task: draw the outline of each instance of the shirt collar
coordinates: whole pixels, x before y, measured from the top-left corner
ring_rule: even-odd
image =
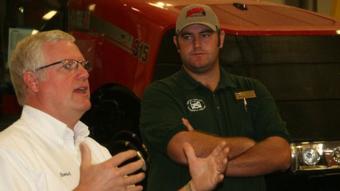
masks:
[[[179,80],[180,84],[182,84],[185,89],[194,89],[198,87],[203,86],[202,84],[194,79],[185,71],[183,67],[182,67],[180,71],[179,71],[173,76]],[[236,83],[232,75],[233,74],[231,74],[227,72],[221,67],[220,71],[221,73],[220,82],[219,80],[218,86],[216,90],[226,88],[237,88]]]
[[[89,135],[89,131],[87,126],[83,123],[79,121],[75,124],[74,130],[71,129],[64,123],[44,112],[31,106],[25,105],[21,115],[21,119],[29,123],[31,129],[28,130],[32,131],[42,138],[50,140],[60,144],[67,144],[75,146],[75,145],[80,143],[83,139]]]
[[[230,88],[234,88],[238,87],[236,85],[235,78],[234,80],[233,75],[226,71],[225,71],[223,67],[221,67],[221,73],[220,77],[221,76],[217,89]]]

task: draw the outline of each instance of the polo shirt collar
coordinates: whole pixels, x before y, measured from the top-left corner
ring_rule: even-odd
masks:
[[[175,75],[174,77],[177,78],[177,79],[182,86],[186,89],[195,89],[200,86],[202,86],[201,83],[200,83],[192,78],[184,69],[183,66]]]
[[[27,105],[25,105],[21,115],[21,119],[29,123],[30,127],[29,131],[33,132],[43,139],[47,139],[58,144],[62,145],[66,144],[70,146],[76,146],[89,135],[89,131],[87,126],[83,122],[78,121],[73,130],[69,128],[66,124],[62,122],[48,114],[40,110]]]
[[[217,89],[230,88],[237,88],[236,83],[233,77],[229,72],[225,71],[223,67],[221,67],[221,73],[220,77],[221,76]]]
[[[185,71],[183,67],[182,67],[180,71],[175,74],[175,79],[176,77],[185,89],[195,89],[201,86],[203,86],[202,84],[194,79]],[[231,88],[235,88],[237,87],[235,81],[230,73],[226,72],[221,66],[220,73],[221,71],[221,76],[217,89]]]

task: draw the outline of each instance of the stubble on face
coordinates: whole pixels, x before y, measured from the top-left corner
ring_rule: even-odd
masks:
[[[194,24],[183,29],[182,33],[177,36],[176,42],[178,49],[178,51],[181,57],[184,69],[192,73],[200,75],[201,74],[207,73],[212,70],[213,70],[217,67],[219,62],[218,57],[219,50],[218,43],[219,38],[217,37],[218,33],[214,32],[209,28],[203,25],[198,24]],[[192,40],[188,41],[184,39],[189,36]],[[207,38],[203,36],[210,36]]]
[[[202,74],[206,73],[210,71],[217,65],[218,61],[218,59],[217,58],[212,60],[205,60],[207,61],[200,60],[198,61],[187,59],[184,57],[182,57],[183,67],[187,70],[195,74]],[[200,63],[202,64],[199,64]]]

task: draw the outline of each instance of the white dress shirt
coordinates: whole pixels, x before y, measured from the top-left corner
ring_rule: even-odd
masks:
[[[81,154],[79,148],[80,143],[86,143],[91,151],[92,161],[93,165],[102,162],[112,157],[107,149],[88,136],[89,132],[88,127],[83,123],[79,121],[76,125],[73,130],[67,127],[67,125],[45,113],[27,105],[23,107],[21,118],[6,129],[0,133],[0,191],[30,190],[39,191],[54,191],[72,190],[79,184],[80,172]]]

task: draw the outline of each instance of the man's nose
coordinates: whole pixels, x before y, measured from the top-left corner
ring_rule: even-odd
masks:
[[[193,44],[194,48],[200,48],[201,46],[201,40],[199,36],[195,36],[193,40]]]
[[[79,76],[79,78],[84,79],[88,79],[89,77],[89,72],[84,66],[80,65],[78,68],[78,71],[77,72]]]

